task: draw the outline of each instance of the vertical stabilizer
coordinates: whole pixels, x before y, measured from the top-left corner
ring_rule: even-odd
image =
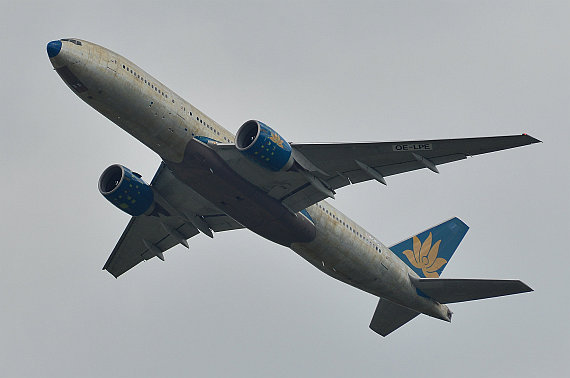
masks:
[[[455,217],[447,221],[418,234],[391,247],[392,252],[408,265],[413,270],[421,277],[428,278],[438,278],[467,232],[469,227],[459,219]]]

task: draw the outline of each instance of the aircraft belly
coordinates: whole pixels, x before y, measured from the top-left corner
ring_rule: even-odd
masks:
[[[231,217],[252,231],[267,239],[288,247],[294,242],[309,242],[315,238],[315,226],[310,220],[299,214],[295,215],[290,212],[277,200],[271,197],[241,177],[226,164],[216,153],[203,143],[194,139],[187,143],[183,161],[180,163],[165,161],[176,177],[212,203]]]

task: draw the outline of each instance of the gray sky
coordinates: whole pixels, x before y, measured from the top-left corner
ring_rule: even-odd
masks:
[[[567,2],[490,1],[398,2],[334,2],[190,1],[161,3],[152,1],[37,2],[7,0],[0,12],[2,105],[1,169],[3,174],[0,279],[0,364],[3,376],[50,377],[243,376],[247,377],[358,376],[560,376],[567,372],[566,361],[570,343],[568,288],[569,174],[570,7]],[[545,143],[483,156],[441,167],[439,176],[427,170],[389,178],[387,187],[369,182],[340,190],[333,204],[388,245],[455,215],[472,227],[444,273],[444,277],[519,278],[535,289],[534,293],[449,306],[455,313],[452,324],[420,316],[385,339],[368,330],[377,299],[324,275],[290,251],[244,230],[218,234],[213,241],[201,235],[191,240],[190,252],[179,246],[168,252],[164,263],[154,258],[116,280],[101,269],[129,219],[99,195],[96,185],[100,173],[110,164],[122,163],[150,180],[160,161],[155,154],[74,96],[52,69],[44,47],[49,40],[74,36],[97,43],[128,57],[232,132],[248,119],[261,119],[289,140],[298,142],[388,140],[465,137],[529,133]]]

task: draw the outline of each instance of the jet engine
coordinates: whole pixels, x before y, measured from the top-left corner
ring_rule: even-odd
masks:
[[[264,167],[273,171],[281,171],[288,170],[294,163],[291,146],[275,131],[260,121],[250,120],[243,124],[238,131],[236,135],[235,144],[238,150],[251,160]]]
[[[152,208],[154,203],[154,194],[152,188],[142,180],[140,175],[121,165],[116,164],[107,168],[100,177],[98,185],[100,193],[115,206],[132,216],[138,216],[144,214]]]

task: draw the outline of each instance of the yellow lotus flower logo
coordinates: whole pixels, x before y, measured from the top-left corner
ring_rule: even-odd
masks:
[[[432,278],[437,278],[440,276],[437,272],[441,267],[447,263],[447,260],[437,257],[441,240],[437,241],[432,247],[432,235],[431,232],[422,244],[417,236],[413,236],[413,251],[409,250],[402,251],[403,253],[414,267],[421,269],[425,277]]]
[[[273,132],[272,132],[270,137],[268,138],[276,144],[281,148],[284,148],[283,143],[284,143],[280,136],[277,133]]]

